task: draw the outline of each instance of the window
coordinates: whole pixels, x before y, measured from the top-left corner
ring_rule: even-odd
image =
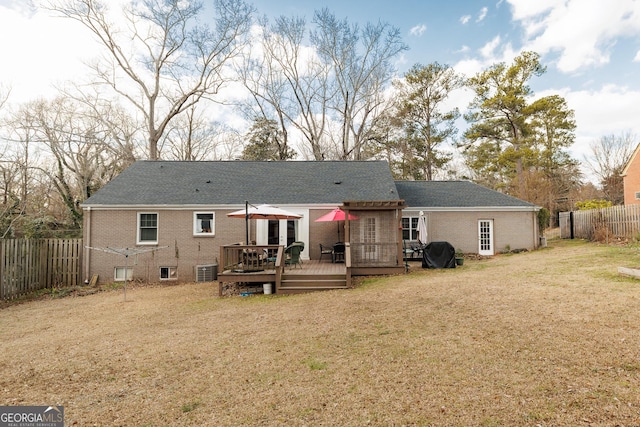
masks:
[[[367,259],[376,259],[377,247],[374,243],[377,241],[376,234],[376,217],[369,217],[367,218],[363,218],[364,228],[363,243],[365,243],[364,248],[364,254]]]
[[[479,249],[479,255],[485,255],[490,256],[494,255],[493,242],[493,220],[479,220],[478,223]]]
[[[417,237],[418,229],[417,231],[419,217],[402,217],[402,240],[408,240],[413,241],[417,240],[418,236]]]
[[[160,280],[177,280],[177,267],[161,267],[160,270]]]
[[[114,281],[125,281],[125,271],[127,272],[126,279],[127,280],[132,280],[133,278],[133,267],[115,267],[114,270]]]
[[[215,234],[214,223],[215,216],[213,212],[194,212],[194,235],[208,235],[212,236]]]
[[[635,192],[635,198],[636,200],[640,200],[640,192]]]
[[[139,213],[138,218],[138,244],[158,244],[158,213]]]

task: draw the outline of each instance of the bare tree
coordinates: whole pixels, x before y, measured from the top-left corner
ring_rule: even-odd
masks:
[[[5,237],[9,235],[14,236],[16,232],[15,223],[30,214],[30,207],[34,206],[30,201],[32,194],[32,184],[35,173],[31,168],[35,163],[33,143],[34,135],[32,125],[34,118],[21,108],[5,117],[2,123],[4,145],[0,167],[2,178],[2,189],[3,195],[2,199],[3,211],[0,217],[2,224],[1,236]]]
[[[339,20],[327,8],[316,12],[314,18],[316,30],[311,33],[311,40],[320,57],[332,70],[332,85],[337,90],[329,92],[333,95],[328,100],[328,106],[336,115],[335,120],[342,125],[339,141],[341,159],[361,159],[364,152],[365,145],[371,136],[375,122],[380,116],[386,103],[383,94],[395,70],[391,60],[408,48],[401,40],[400,29],[381,22],[375,24],[367,23],[362,28],[355,24],[350,24],[347,19]]]
[[[159,150],[161,157],[187,161],[209,160],[215,157],[215,152],[218,145],[218,141],[217,136],[223,132],[223,126],[218,123],[212,122],[206,118],[202,112],[197,110],[196,105],[193,105],[183,114],[175,119],[167,130],[163,139]],[[169,154],[164,155],[165,151]]]
[[[263,42],[265,61],[269,64],[269,70],[276,74],[264,76],[268,85],[266,92],[259,88],[266,95],[259,95],[263,100],[268,100],[277,112],[286,118],[286,122],[279,118],[280,123],[290,122],[303,136],[315,160],[323,160],[323,143],[327,122],[327,103],[330,96],[328,80],[329,76],[329,68],[315,54],[311,49],[305,48],[306,22],[303,18],[293,18],[279,17],[272,26],[265,28]]]
[[[136,161],[139,157],[144,157],[144,143],[139,136],[142,131],[134,118],[120,105],[108,99],[102,98],[99,92],[90,93],[86,90],[72,94],[65,94],[61,97],[67,96],[71,100],[75,101],[76,109],[79,113],[78,119],[85,119],[90,122],[96,122],[96,128],[100,129],[100,140],[106,153],[106,157],[114,160],[113,164],[109,165],[110,175],[103,177],[108,181],[116,176],[129,165]]]
[[[375,122],[385,108],[384,90],[393,73],[392,59],[405,49],[397,29],[386,24],[368,24],[362,28],[345,20],[340,21],[326,9],[314,13],[314,31],[308,31],[306,19],[298,17],[279,17],[271,24],[262,20],[262,44],[255,49],[239,71],[244,84],[251,94],[251,104],[244,107],[248,119],[262,118],[266,121],[278,124],[284,152],[291,145],[290,136],[292,128],[302,135],[303,142],[296,148],[305,156],[319,161],[325,158],[360,159],[366,151],[366,143],[372,140]]]
[[[67,97],[60,97],[50,101],[40,100],[25,104],[14,116],[12,122],[15,142],[23,144],[25,153],[22,159],[25,165],[23,176],[28,176],[27,169],[31,171],[39,171],[48,178],[49,192],[58,195],[65,207],[68,221],[72,228],[77,229],[81,224],[82,214],[79,204],[135,160],[133,156],[133,134],[126,134],[127,131],[135,133],[135,128],[127,129],[126,124],[130,120],[123,111],[108,103],[102,105],[82,103]],[[48,157],[48,161],[29,162],[28,157],[34,145]],[[26,182],[23,189],[24,196],[32,197]]]
[[[109,14],[106,1],[96,0],[52,0],[48,8],[81,23],[93,33],[106,50],[104,59],[90,66],[96,74],[97,82],[107,85],[143,115],[146,126],[149,159],[159,159],[158,144],[173,119],[201,101],[215,95],[230,78],[224,69],[241,51],[245,43],[254,9],[242,0],[214,0],[215,17],[213,29],[197,24],[202,10],[202,3],[198,1],[164,0],[134,0],[121,12],[126,25],[120,26]]]
[[[288,85],[286,80],[275,62],[268,60],[269,55],[260,46],[248,51],[243,62],[238,64],[236,71],[240,80],[249,93],[249,100],[238,104],[239,109],[247,120],[277,124],[282,152],[286,152],[290,149],[288,128],[292,123],[294,112],[293,105],[285,106],[283,102]],[[263,42],[268,38],[265,32],[269,25],[268,20],[264,17],[260,22],[260,27],[262,32]]]
[[[622,173],[626,165],[629,161],[639,141],[638,136],[629,132],[625,132],[618,135],[611,134],[602,137],[590,144],[591,157],[585,158],[586,167],[591,171],[598,181],[604,194],[605,199],[611,201],[615,206],[624,203],[624,193]]]
[[[0,84],[0,110],[1,112],[4,108],[8,100],[11,93],[11,88],[4,85]]]

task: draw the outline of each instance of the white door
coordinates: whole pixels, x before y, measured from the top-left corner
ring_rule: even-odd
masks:
[[[363,260],[371,261],[375,261],[379,259],[378,250],[378,238],[379,234],[377,222],[375,216],[369,217],[365,216],[361,216],[359,221],[360,229],[360,239],[363,244],[362,257]]]
[[[293,208],[287,207],[286,210],[302,215],[302,218],[295,220],[256,220],[256,242],[258,245],[277,244],[287,246],[294,241],[300,241],[305,242],[305,248],[301,255],[302,259],[308,259],[309,250],[308,247],[309,238],[308,209]]]
[[[494,255],[493,234],[493,220],[479,220],[478,223],[479,249],[479,255],[483,255],[488,256]]]
[[[298,225],[297,220],[269,220],[267,224],[268,224],[267,244],[273,244],[287,246],[298,240]]]

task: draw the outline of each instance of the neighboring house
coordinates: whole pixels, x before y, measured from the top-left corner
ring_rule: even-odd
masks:
[[[303,216],[298,220],[249,220],[249,240],[258,245],[287,245],[295,241],[305,242],[302,260],[320,258],[320,245],[344,241],[350,246],[349,275],[404,272],[403,240],[414,240],[413,220],[423,211],[427,219],[429,241],[445,240],[466,252],[492,254],[508,247],[533,249],[538,246],[536,206],[468,182],[395,182],[385,161],[298,161],[276,162],[222,161],[189,162],[171,161],[138,161],[84,202],[84,243],[87,248],[84,254],[84,280],[98,274],[100,282],[124,280],[126,274],[130,278],[153,282],[164,280],[193,281],[199,276],[196,266],[211,265],[219,259],[222,247],[245,241],[245,220],[226,216],[231,212],[244,209],[246,200],[252,205],[269,204]],[[358,216],[357,220],[345,222],[314,222],[338,206]],[[158,250],[128,257],[102,252],[106,248],[145,248]]]
[[[622,172],[624,191],[624,205],[640,204],[640,157],[638,154],[640,150],[640,143],[636,148]]]
[[[532,250],[539,246],[539,234],[537,214],[540,208],[532,204],[467,181],[395,181],[399,197],[405,201],[406,207],[403,212],[403,239],[416,240],[416,230],[419,216],[421,211],[426,219],[429,241],[447,241],[462,252],[490,255],[509,249],[523,249]]]

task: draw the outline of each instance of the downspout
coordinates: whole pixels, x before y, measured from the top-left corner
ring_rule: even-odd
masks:
[[[541,240],[542,235],[540,231],[540,225],[538,221],[539,220],[538,211],[534,210],[532,213],[533,217],[533,221],[534,227],[533,231],[534,237],[534,249],[538,249],[541,248],[542,244],[542,238]]]
[[[89,284],[90,272],[90,257],[91,251],[89,248],[91,245],[91,208],[90,206],[85,209],[84,219],[85,217],[85,238],[83,252],[83,259],[85,279],[84,282],[85,284]]]

